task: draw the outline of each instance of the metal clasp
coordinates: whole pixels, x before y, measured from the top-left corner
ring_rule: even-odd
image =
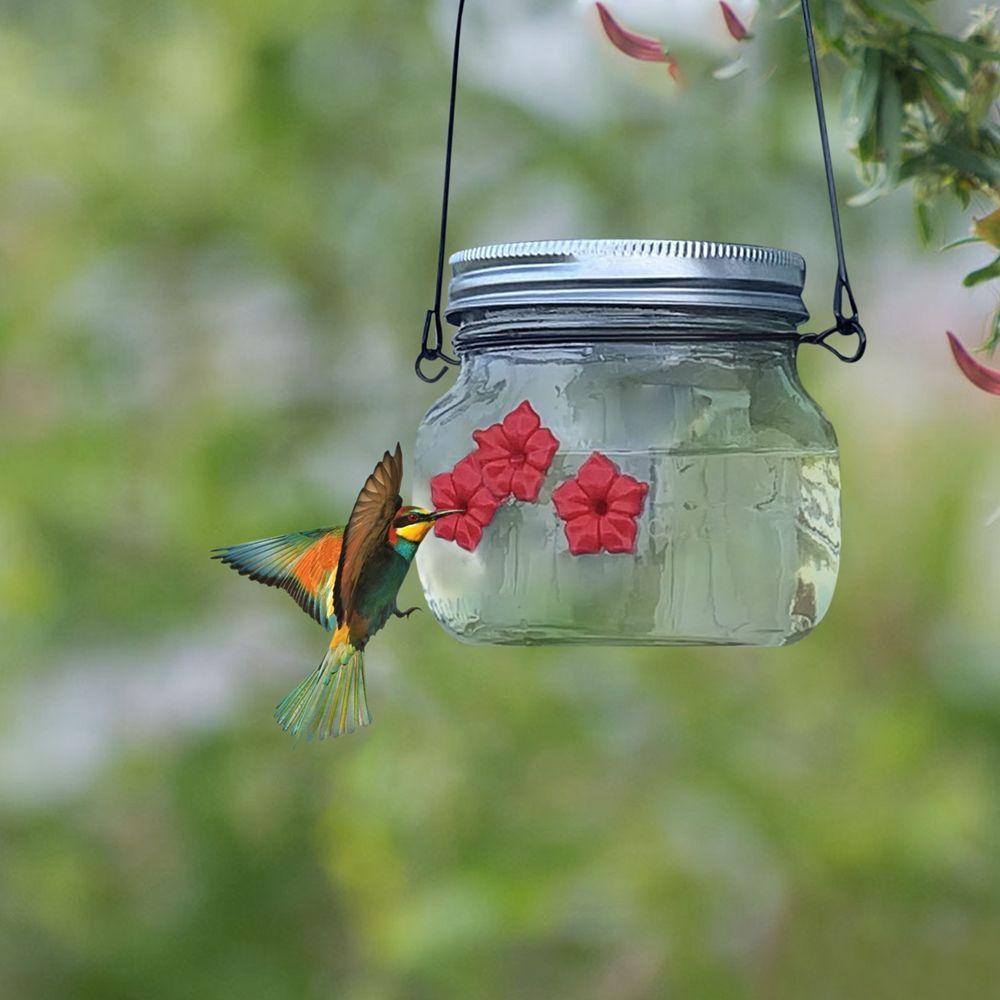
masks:
[[[427,311],[422,336],[421,349],[415,363],[415,371],[419,378],[426,383],[431,384],[438,382],[446,373],[449,366],[458,366],[460,362],[443,351],[443,331],[440,316],[435,308]],[[430,376],[424,373],[422,365],[426,362],[439,362],[444,362],[443,366],[436,375]],[[431,334],[432,324],[435,333],[433,346],[431,342]]]

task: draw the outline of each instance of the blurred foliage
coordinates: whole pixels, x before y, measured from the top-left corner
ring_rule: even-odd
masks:
[[[989,219],[1000,210],[1000,34],[995,7],[981,7],[972,14],[970,24],[961,38],[937,30],[925,10],[928,0],[822,0],[816,21],[828,48],[845,62],[844,109],[853,130],[853,148],[869,190],[851,201],[856,205],[867,204],[901,184],[912,182],[918,225],[922,238],[929,243],[933,237],[931,210],[941,197],[952,194],[966,210],[973,206],[974,197]],[[974,220],[972,240],[1000,250],[1000,234],[981,220]],[[964,283],[969,287],[1000,277],[1000,255],[992,263],[969,274]],[[990,352],[1000,345],[1000,310],[998,306],[985,347]]]
[[[846,523],[842,582],[831,616],[809,641],[782,651],[472,649],[450,642],[427,615],[388,628],[370,655],[373,730],[333,746],[293,748],[271,721],[272,706],[320,657],[324,636],[282,596],[239,580],[207,560],[211,546],[337,520],[384,445],[404,441],[436,395],[411,374],[433,272],[452,5],[365,0],[11,0],[0,7],[0,807],[0,996],[15,998],[508,998],[796,998],[981,996],[1000,975],[1000,683],[997,666],[1000,534],[985,523],[1000,501],[992,400],[969,394],[914,337],[941,287],[908,239],[909,217],[891,197],[845,219],[859,293],[874,324],[870,359],[851,373],[804,355],[805,377],[842,435]],[[816,264],[809,300],[825,316],[834,268],[800,27],[786,22],[759,40],[779,72],[757,86],[694,88],[663,115],[672,81],[622,75],[612,53],[567,27],[568,1],[470,5],[469,70],[461,111],[453,244],[579,235],[686,236],[792,245]],[[515,56],[555,19],[562,46],[581,38],[579,54],[552,74]]]

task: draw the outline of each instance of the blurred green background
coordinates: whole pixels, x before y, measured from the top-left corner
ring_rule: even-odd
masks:
[[[380,449],[413,433],[439,390],[418,383],[411,368],[432,283],[453,2],[385,0],[5,0],[0,22],[0,997],[12,998],[895,997],[986,996],[1000,978],[1000,466],[998,401],[969,387],[949,361],[945,328],[972,344],[984,333],[993,293],[960,288],[970,255],[919,250],[906,193],[846,214],[848,246],[873,347],[864,365],[848,369],[821,352],[803,352],[804,379],[840,431],[844,472],[845,546],[840,588],[829,618],[808,642],[779,651],[473,649],[451,642],[426,613],[385,630],[368,659],[375,727],[334,745],[294,747],[270,719],[274,703],[317,662],[326,640],[282,595],[241,581],[207,559],[212,546],[341,520]],[[811,262],[808,298],[817,325],[827,323],[834,262],[799,22],[768,26],[743,77],[723,84],[710,73],[734,55],[710,1],[619,0],[621,19],[675,40],[689,86],[680,94],[661,67],[628,63],[600,39],[591,5],[567,0],[470,3],[451,249],[492,241],[591,235],[739,240],[796,248]],[[829,72],[833,127],[845,196],[857,190],[837,109],[837,72]],[[965,221],[941,217],[946,235],[964,236]],[[415,573],[400,600],[419,602]],[[960,25],[965,3],[940,11]]]

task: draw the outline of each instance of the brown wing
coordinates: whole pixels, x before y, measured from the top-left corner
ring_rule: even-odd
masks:
[[[336,618],[342,625],[346,624],[353,605],[354,592],[365,563],[379,544],[386,540],[389,528],[402,503],[400,492],[403,472],[401,446],[397,443],[394,456],[387,452],[361,490],[345,530],[334,593],[334,606]]]

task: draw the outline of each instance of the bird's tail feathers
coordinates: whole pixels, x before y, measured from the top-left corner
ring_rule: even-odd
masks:
[[[346,628],[340,628],[334,635],[329,649],[320,667],[287,695],[275,710],[275,717],[281,727],[296,738],[306,740],[335,738],[371,724],[373,720],[367,705],[363,652],[350,645]]]

